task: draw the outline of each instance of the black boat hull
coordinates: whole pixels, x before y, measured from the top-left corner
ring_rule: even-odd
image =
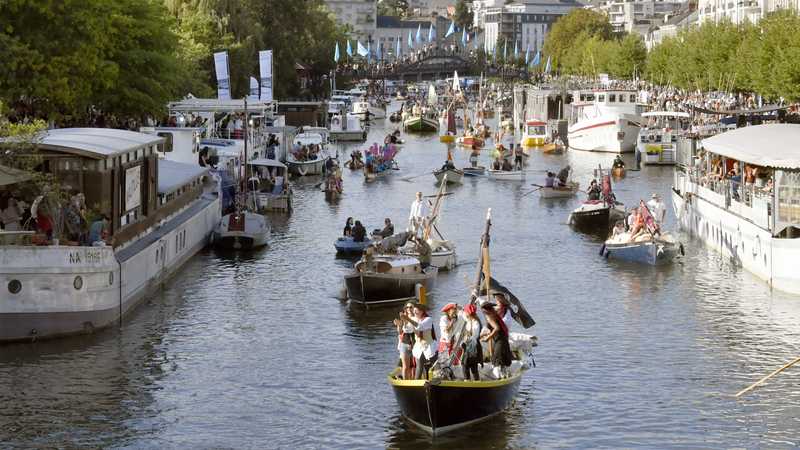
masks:
[[[610,214],[610,208],[600,209],[582,212],[572,212],[571,222],[574,227],[585,229],[595,229],[599,231],[607,231],[610,226],[609,220]]]
[[[434,435],[440,435],[499,414],[511,405],[518,391],[523,371],[508,379],[474,382],[476,381],[451,381],[399,380],[390,375],[390,382],[403,415],[417,426]]]

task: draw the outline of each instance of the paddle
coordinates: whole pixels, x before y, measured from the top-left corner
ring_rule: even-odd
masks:
[[[530,194],[538,191],[542,189],[544,187],[537,187],[537,188],[530,191],[522,195],[520,198],[524,197]]]
[[[401,180],[410,182],[411,180],[432,174],[434,172],[426,172],[421,174],[413,176],[401,178]]]
[[[736,394],[735,395],[737,398],[746,393],[752,390],[756,387],[762,384],[769,379],[774,376],[795,364],[800,362],[800,358],[797,358],[778,369],[749,386]]]

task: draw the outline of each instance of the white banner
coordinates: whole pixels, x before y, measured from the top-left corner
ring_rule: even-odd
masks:
[[[259,85],[258,80],[254,77],[250,77],[250,89],[249,93],[248,100],[254,101],[259,99]]]
[[[273,57],[272,50],[259,51],[260,75],[260,98],[262,101],[269,102],[273,101],[273,81],[272,58]]]
[[[141,205],[141,172],[142,166],[136,166],[126,169],[125,174],[125,198],[124,211],[130,211]]]
[[[218,99],[225,100],[230,100],[231,98],[229,73],[228,58],[227,52],[219,52],[214,54],[215,67],[218,86]]]

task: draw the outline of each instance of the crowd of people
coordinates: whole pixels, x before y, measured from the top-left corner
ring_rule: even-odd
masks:
[[[478,367],[489,361],[492,365],[492,376],[497,379],[510,376],[509,370],[513,358],[509,337],[509,329],[512,319],[504,292],[494,291],[489,299],[480,304],[475,297],[463,307],[454,303],[449,303],[441,309],[438,334],[426,304],[407,302],[394,321],[398,336],[398,348],[403,379],[427,379],[429,371],[439,360],[446,361],[449,367],[460,366],[465,380],[480,381],[481,377]],[[483,314],[483,322],[477,313],[479,309]]]
[[[322,149],[321,145],[317,144],[309,144],[303,145],[295,143],[292,150],[292,154],[295,160],[300,162],[317,160],[320,156]]]

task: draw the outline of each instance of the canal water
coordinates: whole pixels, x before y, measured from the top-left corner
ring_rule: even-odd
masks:
[[[622,448],[667,448],[792,447],[800,444],[800,369],[791,369],[737,401],[732,394],[798,355],[800,299],[771,291],[765,284],[684,235],[686,255],[670,267],[654,268],[606,261],[598,255],[602,240],[575,232],[564,223],[579,199],[547,201],[527,192],[544,178],[543,171],[571,163],[582,186],[588,185],[593,167],[610,165],[612,156],[572,152],[559,156],[537,154],[531,158],[527,183],[502,183],[469,178],[448,197],[439,229],[456,244],[461,265],[454,272],[441,274],[429,299],[434,306],[466,301],[466,282],[475,276],[479,241],[487,208],[493,208],[492,272],[522,299],[538,324],[531,330],[539,337],[535,368],[525,375],[517,400],[507,414],[435,440],[404,422],[386,377],[397,361],[394,309],[363,311],[337,299],[353,262],[335,258],[333,244],[349,215],[374,229],[387,217],[404,227],[415,191],[435,192],[433,169],[441,166],[447,153],[436,137],[404,136],[407,142],[398,158],[401,170],[380,181],[366,185],[360,172],[344,171],[344,197],[329,205],[313,179],[295,184],[295,212],[288,218],[274,217],[270,248],[249,255],[205,250],[194,258],[157,294],[118,327],[91,335],[56,341],[0,347],[0,447],[271,448]],[[668,204],[672,169],[648,167],[616,183],[617,198],[629,205],[658,191]],[[394,124],[372,126],[367,144],[381,140]],[[467,152],[456,151],[456,165],[467,165]],[[339,147],[343,157],[360,146]]]

